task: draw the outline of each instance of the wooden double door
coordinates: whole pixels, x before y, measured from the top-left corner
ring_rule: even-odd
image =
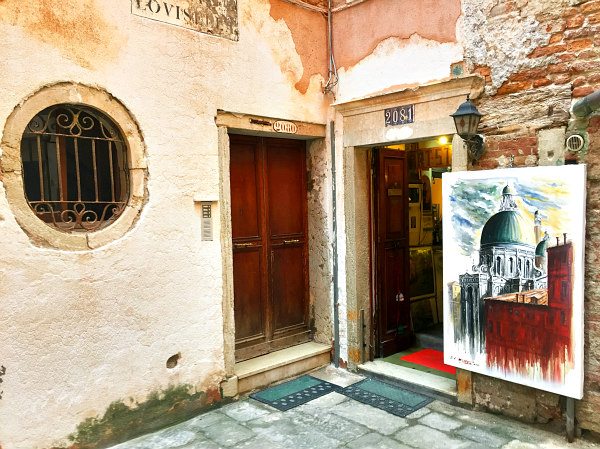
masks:
[[[410,316],[409,271],[410,267],[409,252],[408,197],[408,181],[406,152],[381,148],[372,152],[373,171],[373,228],[375,271],[373,275],[373,295],[375,319],[376,356],[384,357],[406,349],[412,345],[414,338]]]
[[[243,360],[309,340],[308,305],[307,198],[306,167],[306,146],[305,141],[236,135],[230,135],[230,171],[233,249],[234,303],[236,341],[236,360]]]

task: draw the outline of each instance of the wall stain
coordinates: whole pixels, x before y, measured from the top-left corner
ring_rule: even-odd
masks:
[[[183,384],[150,393],[147,400],[132,407],[128,405],[123,401],[116,401],[110,404],[102,417],[87,418],[77,426],[76,431],[68,437],[72,443],[67,449],[94,449],[108,447],[186,420],[196,415],[203,409],[221,400],[222,396],[220,390],[216,388],[209,388],[206,392],[200,391],[194,392],[194,388],[189,385]],[[58,446],[50,449],[60,449]]]
[[[276,20],[283,20],[289,29],[297,52],[300,57],[303,68],[302,77],[296,82],[295,88],[304,95],[308,89],[311,77],[316,74],[321,74],[325,80],[328,72],[327,55],[327,23],[326,16],[317,12],[308,10],[280,0],[270,0],[271,7],[270,12],[271,17]],[[279,45],[276,41],[273,45]],[[287,69],[282,66],[283,71]]]
[[[3,381],[2,377],[6,374],[6,369],[4,366],[0,366],[0,385]],[[3,391],[0,391],[0,399],[2,399],[3,393]],[[0,448],[1,449],[1,446]]]
[[[57,2],[53,0],[38,0],[34,2],[19,0],[2,0],[0,4],[0,21],[15,26],[23,28],[26,33],[44,43],[52,46],[59,50],[63,55],[85,68],[92,69],[97,68],[107,61],[115,60],[126,39],[115,26],[111,25],[104,19],[100,5],[94,0],[86,0],[63,2]]]

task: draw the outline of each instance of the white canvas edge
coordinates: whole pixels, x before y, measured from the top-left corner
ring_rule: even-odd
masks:
[[[573,285],[573,308],[572,323],[574,361],[579,361],[568,374],[563,385],[558,385],[545,382],[531,380],[517,376],[507,376],[503,373],[491,370],[485,366],[481,367],[463,363],[449,358],[451,333],[453,324],[446,318],[450,316],[447,286],[449,282],[446,266],[450,257],[444,247],[443,258],[443,289],[444,345],[444,363],[452,366],[503,380],[577,399],[583,398],[584,362],[584,280],[586,213],[586,164],[581,164],[573,165],[513,168],[503,169],[453,172],[443,174],[442,187],[442,207],[443,215],[449,214],[450,208],[448,193],[449,183],[461,179],[482,179],[524,176],[526,171],[544,172],[544,176],[550,176],[553,171],[562,176],[567,172],[571,172],[574,179],[574,188],[578,188],[580,193],[577,198],[582,214],[581,220],[582,224],[578,238],[581,245],[574,245],[573,271],[575,279]],[[451,221],[443,218],[443,237],[450,235]],[[575,313],[579,307],[580,313]],[[576,242],[574,235],[572,241]]]

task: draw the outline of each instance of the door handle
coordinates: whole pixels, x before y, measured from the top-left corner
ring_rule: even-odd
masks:
[[[402,292],[398,292],[396,295],[396,302],[401,302],[405,300],[404,296]]]

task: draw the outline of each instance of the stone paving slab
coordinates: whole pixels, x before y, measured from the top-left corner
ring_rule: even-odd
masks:
[[[240,422],[250,421],[271,413],[272,409],[267,407],[256,401],[252,400],[246,401],[239,401],[221,408],[220,411],[230,417]]]
[[[330,393],[301,406],[282,412],[248,398],[243,398],[236,402],[200,415],[185,422],[113,447],[112,449],[341,449],[488,449],[600,449],[600,444],[580,439],[572,444],[567,444],[565,437],[534,426],[514,421],[508,418],[459,407],[445,402],[435,401],[405,418],[401,418],[336,393]],[[361,379],[329,371],[324,374],[328,381],[334,380],[343,383]]]
[[[369,433],[348,443],[346,447],[350,449],[411,449],[410,447],[390,438],[377,433]]]
[[[351,399],[339,404],[331,409],[330,412],[337,414],[348,419],[352,420],[384,435],[390,435],[402,428],[408,426],[406,419],[388,413],[384,411]]]
[[[491,432],[491,431],[473,426],[467,426],[456,432],[459,435],[472,440],[490,448],[499,448],[508,443],[509,443],[509,440]]]
[[[419,422],[425,425],[438,430],[445,431],[451,431],[457,429],[464,424],[460,421],[452,418],[442,413],[433,412],[427,414],[420,419],[419,418]]]
[[[395,435],[395,439],[416,448],[423,449],[441,448],[448,449],[457,449],[466,447],[469,443],[468,440],[456,438],[448,434],[432,428],[431,428],[418,424],[402,430]]]

